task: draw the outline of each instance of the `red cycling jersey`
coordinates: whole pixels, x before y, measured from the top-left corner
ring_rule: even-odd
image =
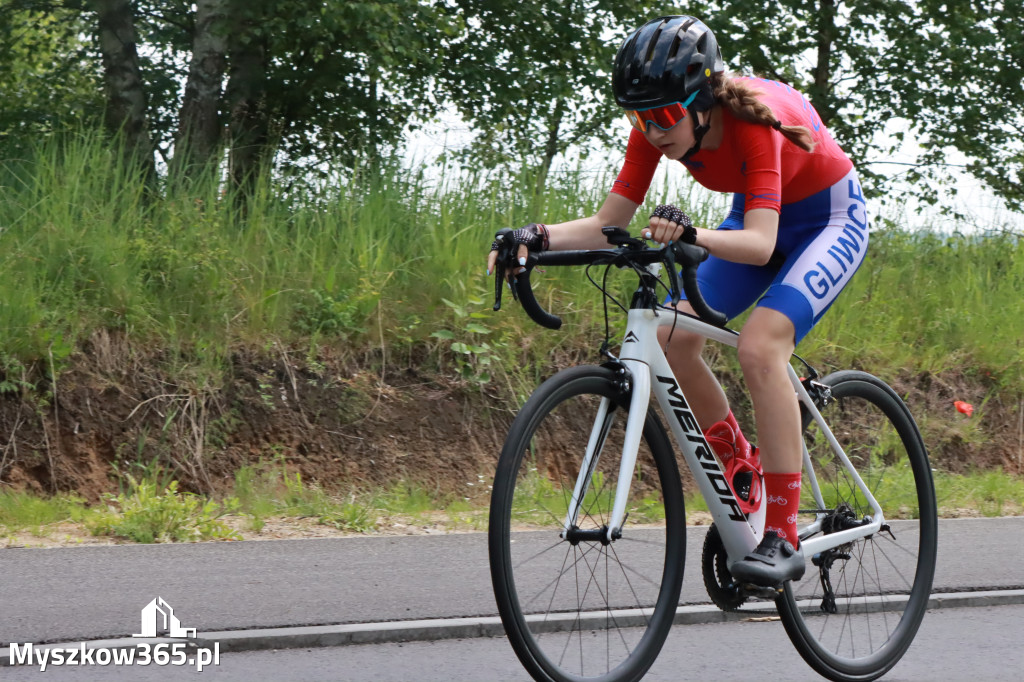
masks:
[[[782,205],[797,202],[833,185],[853,168],[853,164],[827,131],[816,111],[802,94],[785,84],[765,79],[741,78],[759,91],[758,99],[770,108],[783,125],[800,125],[808,128],[817,144],[813,152],[808,152],[794,144],[773,128],[736,119],[727,107],[722,107],[723,138],[719,148],[712,150],[702,149],[683,162],[696,181],[710,190],[736,193],[745,196],[744,209],[770,208],[780,212]],[[639,204],[643,202],[662,154],[635,128],[630,135],[623,167],[611,191]]]

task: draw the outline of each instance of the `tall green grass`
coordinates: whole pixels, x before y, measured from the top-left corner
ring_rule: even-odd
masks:
[[[43,142],[30,159],[6,159],[0,166],[0,351],[6,390],[14,390],[19,368],[38,363],[55,368],[98,329],[119,330],[138,345],[161,349],[197,381],[212,381],[233,345],[279,342],[295,346],[326,344],[357,354],[376,354],[392,364],[428,358],[444,371],[458,370],[469,379],[497,381],[495,368],[529,369],[546,364],[562,349],[595,348],[603,333],[600,297],[578,272],[552,271],[538,276],[540,299],[567,321],[563,333],[536,329],[507,297],[504,312],[492,312],[494,281],[484,276],[484,256],[496,229],[540,219],[551,223],[593,212],[604,199],[611,181],[579,173],[556,176],[544,193],[534,194],[531,179],[496,175],[474,175],[451,169],[388,165],[338,175],[316,189],[299,193],[265,180],[244,213],[225,195],[218,177],[152,194],[96,136],[84,134]],[[869,368],[932,371],[960,368],[986,372],[1012,391],[1024,388],[1024,358],[1019,321],[1024,318],[1024,245],[1017,236],[945,236],[890,227],[872,234],[870,254],[859,274],[800,349],[808,358]],[[694,192],[681,198],[703,224],[713,224],[722,207]],[[612,272],[611,284],[625,301],[634,283],[627,273]],[[667,183],[652,191],[650,203],[679,198],[680,188]]]
[[[569,321],[569,336],[546,335],[531,325],[506,297],[506,312],[491,312],[494,284],[484,273],[486,252],[495,230],[542,217],[551,223],[593,211],[605,194],[580,174],[566,176],[542,195],[517,189],[534,187],[530,178],[480,176],[434,168],[389,166],[337,176],[321,188],[297,195],[265,181],[243,212],[225,195],[218,177],[153,194],[97,136],[81,135],[42,143],[32,158],[4,161],[0,167],[0,353],[7,375],[34,363],[57,366],[98,329],[122,331],[137,346],[157,348],[182,361],[181,374],[210,374],[235,344],[331,344],[355,353],[380,352],[393,362],[424,346],[439,363],[479,365],[478,351],[528,366],[559,345],[572,346],[580,335],[591,335],[599,301],[577,273],[551,273],[541,297]],[[531,350],[539,338],[543,349]]]
[[[826,350],[845,363],[925,371],[935,373],[950,370],[987,374],[1003,387],[1019,390],[1024,386],[1024,343],[1020,322],[1024,317],[1024,296],[1020,295],[1024,276],[1024,238],[1006,231],[989,234],[943,234],[932,232],[910,232],[892,227],[872,233],[869,254],[856,277],[808,338],[803,351],[813,356]]]

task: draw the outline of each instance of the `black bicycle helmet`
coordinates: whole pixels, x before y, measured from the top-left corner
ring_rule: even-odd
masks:
[[[702,22],[691,16],[665,16],[648,22],[632,33],[621,46],[616,56],[614,67],[613,88],[617,105],[627,109],[645,109],[687,100],[694,92],[698,93],[693,103],[699,111],[707,111],[713,104],[710,84],[711,74],[724,72],[724,65],[718,44],[711,30]]]
[[[709,124],[697,125],[696,111],[709,111],[715,103],[710,83],[712,75],[726,71],[720,49],[712,32],[702,21],[690,16],[677,15],[660,17],[648,22],[633,32],[624,42],[616,55],[613,74],[613,90],[617,104],[624,109],[642,110],[678,102],[686,102],[689,113],[694,118],[696,144],[682,157],[686,159],[699,149],[701,140],[709,128]]]

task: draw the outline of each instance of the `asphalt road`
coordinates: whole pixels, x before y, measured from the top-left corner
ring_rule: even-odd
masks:
[[[147,546],[86,547],[0,550],[0,647],[12,642],[60,642],[130,636],[140,629],[140,610],[158,595],[168,602],[186,627],[207,631],[495,615],[496,611],[491,591],[484,534],[441,535]],[[1024,588],[1024,518],[946,520],[940,523],[939,557],[934,588],[937,592]],[[704,528],[688,528],[687,570],[681,599],[685,603],[707,603],[698,567]]]
[[[504,637],[463,640],[262,651],[221,655],[220,663],[197,673],[194,669],[171,667],[49,667],[43,674],[35,667],[0,668],[0,677],[11,682],[30,682],[36,680],[167,682],[204,679],[225,682],[412,682],[479,682],[524,681],[529,679]],[[1024,621],[1024,605],[929,611],[913,644],[895,668],[882,678],[888,682],[1017,682],[1024,667],[1024,648],[1020,644],[1020,623]],[[823,679],[805,664],[790,644],[779,621],[675,626],[645,682],[694,680],[724,682],[746,682],[757,679],[803,682]]]

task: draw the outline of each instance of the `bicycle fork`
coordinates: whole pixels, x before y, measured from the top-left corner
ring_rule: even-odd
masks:
[[[626,371],[624,380],[632,384],[632,391],[612,512],[608,525],[599,529],[586,531],[576,528],[579,510],[584,500],[602,451],[617,408],[608,397],[601,400],[563,526],[562,538],[574,543],[583,540],[597,540],[606,545],[621,536],[621,529],[625,521],[627,503],[649,404],[651,390],[650,369],[639,360],[620,360]]]

